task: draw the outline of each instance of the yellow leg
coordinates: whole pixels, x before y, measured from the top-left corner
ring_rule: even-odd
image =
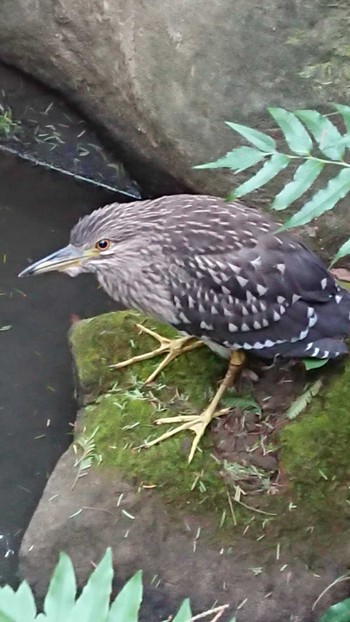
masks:
[[[212,419],[226,413],[228,409],[216,410],[227,388],[232,385],[244,363],[245,357],[244,353],[240,351],[236,351],[231,354],[230,360],[227,372],[218,389],[213,399],[205,410],[199,415],[186,415],[175,417],[165,418],[157,420],[155,424],[174,423],[181,423],[181,424],[160,436],[152,441],[145,443],[144,447],[148,448],[184,430],[188,429],[193,431],[195,435],[189,456],[188,462],[192,461],[195,452],[206,428]]]
[[[179,338],[171,339],[164,337],[140,324],[136,324],[137,328],[141,331],[149,335],[155,339],[160,343],[159,347],[147,353],[135,356],[129,359],[116,364],[109,366],[114,369],[120,369],[138,362],[150,359],[161,354],[166,354],[165,358],[164,358],[152,374],[146,379],[145,384],[152,382],[167,365],[181,354],[185,353],[202,346],[203,342],[194,340],[194,338],[189,336]]]

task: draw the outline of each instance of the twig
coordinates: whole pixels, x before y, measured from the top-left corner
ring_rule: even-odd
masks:
[[[205,611],[191,618],[190,622],[194,622],[208,616],[212,614],[216,614],[214,618],[210,621],[213,622],[217,622],[217,621],[221,616],[225,610],[229,607],[229,603],[221,606]]]

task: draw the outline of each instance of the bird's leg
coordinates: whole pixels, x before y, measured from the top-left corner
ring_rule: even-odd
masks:
[[[218,389],[214,397],[207,408],[199,415],[186,415],[160,419],[156,420],[156,424],[173,423],[181,423],[181,424],[153,440],[142,445],[148,448],[184,430],[188,429],[194,431],[195,437],[192,443],[191,450],[189,455],[188,462],[191,462],[200,440],[204,433],[206,428],[212,419],[227,413],[227,409],[216,410],[224,393],[234,382],[245,361],[245,356],[243,352],[239,351],[235,351],[231,355],[227,372]]]
[[[131,358],[116,364],[110,365],[111,368],[118,369],[126,367],[138,362],[150,359],[161,354],[167,354],[158,366],[146,380],[145,384],[152,382],[167,365],[181,354],[185,353],[204,345],[203,342],[194,339],[193,337],[189,336],[171,339],[164,337],[140,324],[136,324],[137,328],[157,340],[160,344],[157,348],[151,351]]]

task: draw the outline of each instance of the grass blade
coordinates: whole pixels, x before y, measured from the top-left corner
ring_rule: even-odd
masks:
[[[283,109],[283,108],[272,107],[267,109],[277,123],[282,131],[290,149],[295,153],[301,155],[307,155],[311,152],[313,144],[308,132],[298,118],[291,112]]]
[[[339,259],[345,256],[350,254],[350,237],[339,249],[333,259],[332,258],[331,266]]]
[[[307,127],[314,137],[318,144],[320,151],[328,158],[335,161],[343,158],[345,148],[342,144],[337,145],[342,136],[335,126],[331,122],[328,118],[322,115],[318,111],[312,110],[298,110],[295,113],[303,122]]]
[[[245,170],[261,161],[266,155],[263,151],[246,146],[242,146],[230,152],[213,162],[194,166],[193,169],[205,169],[228,168],[235,170]]]
[[[229,122],[225,122],[228,127],[229,127],[238,133],[260,150],[267,153],[275,152],[276,148],[276,144],[273,138],[259,131],[253,129],[249,127],[239,124]]]
[[[345,197],[350,190],[350,168],[343,168],[337,176],[329,181],[326,187],[317,192],[304,206],[283,225],[282,229],[297,227],[306,224],[315,218],[332,209],[339,200]]]
[[[308,190],[320,174],[324,167],[324,163],[314,160],[308,160],[300,165],[297,170],[296,170],[292,181],[287,184],[283,189],[275,198],[271,207],[276,210],[282,210],[286,208]]]
[[[262,168],[252,177],[237,188],[229,195],[229,200],[233,200],[251,192],[264,185],[273,178],[288,165],[289,161],[290,161],[287,155],[281,154],[274,154],[270,159],[266,161]]]

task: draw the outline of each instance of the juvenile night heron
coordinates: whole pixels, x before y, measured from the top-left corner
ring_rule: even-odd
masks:
[[[119,367],[163,353],[168,355],[148,380],[152,381],[160,370],[182,352],[199,346],[197,338],[220,355],[229,358],[228,371],[213,400],[201,415],[159,420],[180,424],[148,445],[154,444],[184,429],[192,429],[195,435],[190,455],[190,460],[207,425],[219,412],[217,408],[224,391],[233,381],[244,359],[245,350],[270,360],[275,357],[309,357],[331,359],[348,352],[343,339],[350,334],[350,293],[339,287],[325,266],[302,242],[285,232],[279,232],[277,225],[266,216],[237,202],[227,203],[221,199],[209,196],[176,195],[149,201],[108,205],[81,219],[72,230],[69,245],[25,269],[19,276],[35,274],[56,270],[75,276],[82,272],[94,272],[101,285],[113,299],[172,326],[185,336],[175,340],[167,340],[154,333],[150,333],[161,342],[157,350],[115,365]]]

